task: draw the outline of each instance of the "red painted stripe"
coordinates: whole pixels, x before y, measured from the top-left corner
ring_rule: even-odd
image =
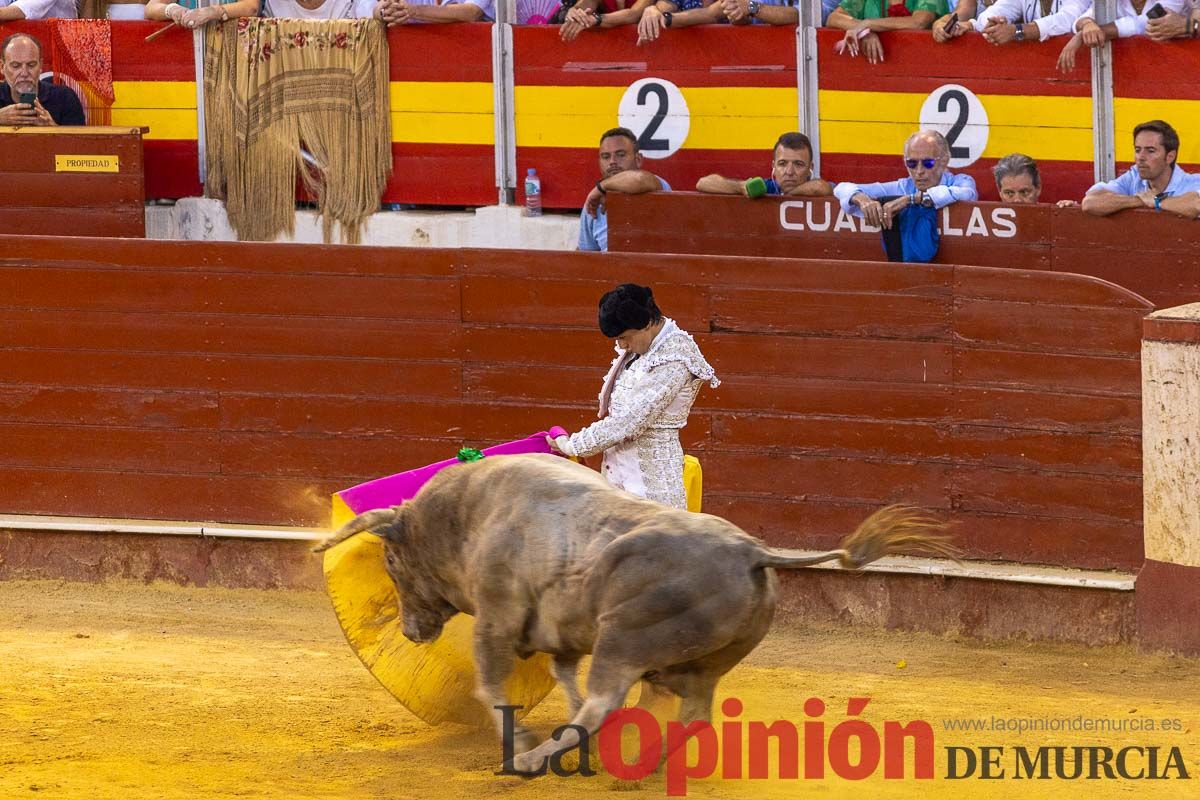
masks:
[[[140,22],[128,21],[111,23],[114,81],[195,81],[195,71],[193,56],[193,37],[190,31],[175,27],[150,42],[145,42],[145,37],[159,30],[168,23],[146,21]]]
[[[1132,38],[1113,41],[1114,75],[1114,97],[1189,99],[1200,100],[1200,83],[1195,79],[1200,70],[1200,47],[1194,42],[1185,40],[1159,43],[1143,38]]]
[[[196,140],[143,140],[145,195],[148,200],[164,198],[175,199],[202,194],[202,185],[198,176],[198,149]]]
[[[494,176],[494,158],[492,146],[483,145],[410,144],[392,143],[394,171],[381,200],[386,203],[407,203],[427,205],[477,206],[495,204],[498,196]]]
[[[515,80],[518,85],[585,86],[625,86],[649,75],[665,79],[681,86],[737,86],[796,87],[795,29],[790,26],[741,28],[713,25],[668,32],[659,42],[638,47],[636,27],[630,26],[597,34],[586,32],[572,43],[562,43],[554,26],[516,27],[514,33]]]
[[[852,180],[858,183],[898,180],[906,175],[900,155],[890,156],[837,153],[822,153],[822,177],[831,181]],[[1087,162],[1039,161],[1039,170],[1043,183],[1042,202],[1053,202],[1060,199],[1079,200],[1094,182],[1092,165]],[[999,201],[992,171],[997,159],[981,159],[965,169],[951,171],[969,173],[976,181],[981,200]]]
[[[1057,72],[1056,63],[1062,45],[1056,40],[1044,43],[1029,43],[1018,46],[994,47],[978,36],[963,36],[945,45],[935,44],[927,31],[900,31],[884,33],[881,37],[885,51],[884,63],[876,65],[867,64],[865,58],[834,54],[834,46],[845,34],[835,29],[820,29],[818,33],[818,66],[821,89],[830,90],[926,93],[943,84],[958,83],[978,94],[1003,94],[1069,96],[1090,96],[1090,58],[1085,54],[1077,58],[1075,70],[1066,77]]]
[[[1200,320],[1192,319],[1159,318],[1146,318],[1143,323],[1143,339],[1162,342],[1193,344],[1200,344]]]
[[[492,82],[491,31],[492,25],[487,23],[442,24],[396,26],[388,30],[390,61],[390,81]]]

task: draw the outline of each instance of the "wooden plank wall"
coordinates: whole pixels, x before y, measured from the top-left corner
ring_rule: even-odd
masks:
[[[70,127],[52,130],[11,128],[0,133],[0,234],[143,237],[145,233],[142,139],[139,129],[103,127]],[[119,161],[119,172],[56,172],[56,155],[115,155]]]
[[[1116,286],[1079,276],[983,268],[692,256],[668,256],[0,237],[7,296],[0,322],[0,512],[322,525],[331,490],[449,456],[459,447],[507,440],[560,424],[571,429],[589,421],[612,349],[594,328],[597,298],[613,284],[631,279],[654,285],[662,307],[695,335],[725,383],[704,390],[683,440],[705,465],[706,508],[781,546],[828,547],[880,503],[916,502],[950,514],[971,557],[1131,569],[1142,563],[1139,377],[1140,322],[1150,305]]]
[[[995,203],[957,203],[944,210],[938,263],[1003,267],[1076,273],[1106,279],[1145,297],[1161,309],[1200,300],[1200,256],[1195,245],[1200,229],[1196,222],[1153,211],[1127,211],[1110,218],[1091,217],[1074,208],[1060,209],[1050,205],[1006,206]],[[863,229],[862,220],[839,216],[837,201],[830,198],[795,199],[707,196],[689,191],[634,196],[614,195],[609,200],[609,244],[612,251],[875,260],[883,257],[880,233]]]

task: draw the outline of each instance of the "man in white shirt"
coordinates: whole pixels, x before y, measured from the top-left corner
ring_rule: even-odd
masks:
[[[1192,0],[1117,0],[1115,20],[1102,26],[1095,21],[1094,3],[1082,14],[1073,28],[1080,34],[1083,44],[1093,48],[1097,47],[1107,40],[1145,35],[1149,20],[1145,13],[1156,5],[1160,5],[1165,12],[1186,16]]]
[[[495,0],[444,0],[440,3],[436,0],[380,0],[374,15],[389,25],[420,23],[489,22],[494,21],[495,11]]]
[[[375,7],[375,0],[263,0],[262,13],[264,17],[324,20],[371,17]]]
[[[1000,45],[1011,42],[1042,41],[1052,37],[1072,33],[1075,22],[1090,5],[1090,0],[998,0],[990,5],[982,6],[974,18],[964,18],[964,13],[969,13],[973,4],[969,0],[958,5],[959,22],[952,32],[946,33],[949,17],[939,20],[933,28],[935,41],[944,42],[968,32],[980,32],[989,43]]]
[[[74,19],[78,17],[75,0],[0,0],[0,22],[14,21],[26,19],[31,20],[38,20],[55,18],[66,19]]]

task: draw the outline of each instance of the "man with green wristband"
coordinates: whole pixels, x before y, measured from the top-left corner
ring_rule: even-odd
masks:
[[[716,194],[741,195],[752,198],[768,195],[805,196],[827,196],[832,194],[832,185],[812,173],[813,152],[810,140],[804,134],[797,132],[788,132],[779,137],[773,149],[771,179],[754,177],[744,181],[727,178],[717,174],[711,174],[700,179],[696,186],[697,191]]]

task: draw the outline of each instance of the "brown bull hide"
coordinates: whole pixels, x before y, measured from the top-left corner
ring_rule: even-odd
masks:
[[[902,547],[953,556],[939,523],[911,509],[893,506],[875,513],[842,543],[844,548],[813,556],[771,549],[722,518],[674,509],[614,489],[597,472],[549,454],[488,458],[441,471],[410,502],[391,510],[369,512],[350,522],[319,550],[366,530],[384,537],[387,567],[400,596],[405,635],[415,641],[433,641],[456,611],[475,616],[475,654],[479,683],[477,697],[490,709],[507,703],[502,688],[517,656],[539,651],[553,654],[555,676],[569,698],[573,723],[594,734],[607,714],[619,707],[634,682],[646,678],[681,697],[680,719],[709,719],[716,682],[752,650],[766,634],[775,610],[777,579],[773,568],[793,568],[836,559],[854,569]],[[529,731],[518,728],[517,770],[534,771],[552,754],[578,745],[575,731],[530,749],[537,741]],[[576,686],[576,663],[587,653],[593,654],[585,703]],[[502,714],[494,711],[498,731]]]

